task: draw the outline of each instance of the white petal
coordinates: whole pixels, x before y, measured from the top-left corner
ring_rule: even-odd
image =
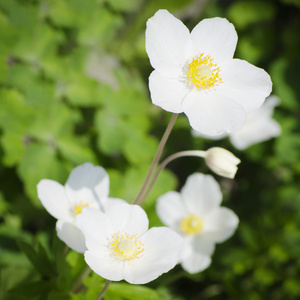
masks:
[[[190,256],[185,258],[181,263],[183,269],[188,272],[192,274],[200,272],[208,268],[211,263],[211,259],[210,256],[203,254],[193,252]]]
[[[167,226],[173,228],[173,229],[177,228],[180,221],[186,216],[188,212],[183,204],[183,200],[181,196],[178,192],[172,191],[171,191],[164,194],[157,199],[156,210],[157,214],[162,222]]]
[[[38,197],[45,208],[54,218],[59,219],[72,220],[71,211],[69,200],[66,194],[65,188],[59,183],[55,181],[47,179],[43,179],[38,183],[37,188]]]
[[[212,18],[210,19],[205,19],[198,24],[191,32],[191,37],[193,45],[194,55],[201,53],[205,53],[205,55],[209,55],[213,58],[215,62],[219,63],[225,60],[232,59],[236,47],[237,39],[237,34],[234,28],[234,26],[225,19],[221,18]]]
[[[205,135],[212,136],[220,135],[226,132],[229,133],[241,128],[245,121],[246,117],[246,113],[241,105],[227,97],[213,91],[207,93],[198,91],[193,91],[186,96],[183,102],[183,110],[189,120],[191,127]]]
[[[133,205],[125,203],[120,203],[122,204],[117,204],[110,207],[106,212],[107,217],[110,219],[115,232],[121,231],[123,230],[129,234],[135,234],[139,235],[143,233],[148,230],[149,223],[147,215],[141,207],[137,205]]]
[[[102,247],[97,249],[97,252],[89,250],[85,252],[85,259],[87,263],[93,271],[102,277],[108,280],[117,281],[124,279],[123,273],[124,263],[120,261],[114,260],[113,260],[109,254],[106,247]]]
[[[209,266],[211,262],[211,256],[214,250],[214,244],[207,234],[200,234],[196,236],[186,236],[184,240],[184,245],[182,248],[180,255],[180,262],[183,268],[190,273],[194,273],[199,272],[203,270]]]
[[[204,229],[205,231],[210,237],[212,239],[216,242],[222,242],[226,240],[230,237],[232,236],[238,225],[239,221],[238,217],[236,215],[233,211],[229,209],[224,207],[220,207],[212,212],[205,220],[204,225]]]
[[[108,198],[103,197],[104,201],[103,200],[104,206],[103,204],[104,212],[112,206],[118,204],[129,204],[124,200],[119,198],[115,198],[107,197]]]
[[[279,136],[281,132],[281,127],[276,121],[272,119],[272,116],[274,108],[278,103],[278,99],[275,97],[268,97],[262,107],[250,113],[247,117],[247,121],[241,129],[234,132],[230,135],[230,140],[233,145],[238,149],[242,150],[254,144],[265,141],[271,138]]]
[[[234,147],[240,150],[243,150],[254,144],[269,140],[271,138],[279,136],[281,132],[281,127],[276,121],[271,119],[271,120],[256,123],[252,128],[248,126],[237,131],[230,135],[230,140]]]
[[[219,185],[213,177],[209,175],[205,175],[200,173],[195,173],[190,175],[187,180],[181,191],[182,196],[184,203],[184,205],[190,213],[194,213],[203,216],[210,212],[220,205],[222,198],[222,194]]]
[[[86,245],[89,250],[96,249],[107,243],[107,238],[113,235],[114,233],[111,223],[111,221],[105,214],[100,211],[96,209],[90,208],[84,208],[81,214],[77,215],[75,222],[77,227],[81,230],[85,237]]]
[[[171,112],[176,113],[180,113],[183,111],[182,107],[182,103],[185,96],[189,93],[189,89],[187,88],[186,83],[181,81],[177,78],[173,79],[168,78],[164,76],[159,72],[155,70],[151,74],[149,78],[149,88],[153,104],[159,106],[165,110]]]
[[[62,220],[58,220],[56,224],[56,228],[58,237],[63,241],[71,248],[76,251],[80,253],[83,253],[86,249],[85,240],[84,236],[80,230],[72,223],[70,222],[66,222]]]
[[[218,88],[218,93],[220,93],[227,97],[234,99],[238,103],[243,106],[246,112],[250,112],[260,107],[263,103],[265,99],[270,93],[272,89],[272,83],[269,75],[262,69],[254,66],[245,61],[236,59],[223,62],[220,67],[222,71],[221,77],[223,82]]]
[[[169,228],[161,227],[153,227],[141,237],[141,241],[143,242],[145,251],[143,252],[143,256],[132,262],[129,261],[124,268],[124,277],[127,282],[134,284],[143,284],[152,281],[162,274],[169,271],[171,269],[177,264],[179,252],[182,244],[182,238]]]
[[[146,51],[149,57],[151,65],[165,74],[171,74],[175,71],[176,72],[182,67],[186,59],[186,47],[188,44],[190,39],[190,35],[189,31],[183,23],[172,15],[166,10],[158,10],[154,16],[147,21],[146,36]]]
[[[66,183],[66,188],[68,196],[72,200],[74,204],[80,201],[86,201],[91,203],[95,202],[100,205],[102,204],[101,199],[103,197],[107,197],[109,193],[109,178],[104,168],[99,166],[95,166],[90,163],[85,163],[75,168],[71,173]]]

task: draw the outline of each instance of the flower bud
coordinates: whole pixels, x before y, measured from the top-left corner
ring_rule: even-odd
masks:
[[[234,178],[235,175],[237,171],[237,165],[242,161],[236,157],[229,151],[223,148],[218,147],[214,147],[207,150],[205,156],[205,160],[207,165],[212,171],[221,176],[229,178]]]

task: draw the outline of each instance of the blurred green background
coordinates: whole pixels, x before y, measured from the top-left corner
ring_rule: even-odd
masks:
[[[65,252],[65,245],[56,238],[55,221],[41,205],[37,198],[36,185],[42,178],[50,178],[64,184],[70,172],[75,166],[88,161],[106,168],[110,176],[111,186],[110,195],[132,201],[137,194],[171,115],[151,103],[147,83],[151,68],[144,46],[145,23],[159,8],[165,8],[179,18],[191,29],[205,17],[226,17],[235,25],[239,38],[235,56],[265,69],[271,76],[273,83],[273,94],[280,98],[281,104],[275,111],[274,117],[282,126],[282,135],[276,139],[252,146],[244,151],[236,151],[228,140],[212,141],[192,137],[190,126],[184,114],[179,116],[164,152],[165,157],[175,152],[190,149],[206,149],[212,146],[221,146],[231,151],[242,160],[235,181],[215,176],[221,185],[224,196],[224,205],[234,210],[240,219],[240,225],[234,237],[217,247],[211,267],[197,275],[189,275],[179,266],[146,286],[131,286],[125,283],[113,283],[105,296],[106,300],[136,299],[143,300],[176,299],[231,299],[300,299],[300,57],[300,0],[202,0],[0,0],[0,299],[10,300],[19,299],[95,299],[105,282],[95,274],[84,279],[84,287],[79,284],[85,275],[86,267],[82,256],[73,251]],[[155,214],[154,204],[157,196],[172,189],[179,189],[184,183],[187,176],[196,171],[211,173],[199,158],[185,158],[173,162],[161,175],[144,206],[149,216],[151,226],[161,225]]]

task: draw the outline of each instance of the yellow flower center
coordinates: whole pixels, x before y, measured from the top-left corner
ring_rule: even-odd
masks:
[[[181,221],[180,226],[180,230],[185,234],[191,235],[192,234],[196,234],[202,231],[203,229],[203,219],[195,215],[193,215],[191,214]]]
[[[74,216],[76,216],[82,213],[82,209],[85,207],[89,207],[89,205],[90,207],[89,202],[80,201],[79,203],[74,206],[74,212],[73,210]]]
[[[109,243],[111,248],[111,254],[116,260],[127,261],[134,260],[132,259],[140,258],[145,249],[144,248],[144,244],[138,239],[137,234],[117,233],[112,236],[111,242]]]
[[[192,59],[192,60],[187,62],[187,67],[186,74],[188,82],[194,87],[198,89],[198,90],[203,89],[209,89],[217,86],[222,83],[222,79],[220,76],[220,69],[217,64],[214,63],[213,59],[209,55],[205,56],[203,52]]]

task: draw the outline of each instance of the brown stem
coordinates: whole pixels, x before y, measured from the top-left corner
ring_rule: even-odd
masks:
[[[160,158],[165,145],[168,138],[172,129],[177,118],[178,114],[173,114],[167,127],[158,147],[158,148],[147,175],[144,181],[140,191],[134,201],[133,204],[137,204],[141,205],[143,202],[145,198],[143,194],[152,175],[157,165]]]
[[[176,159],[181,157],[190,156],[205,157],[205,151],[195,150],[187,150],[189,151],[184,151],[178,152],[168,157],[162,162],[154,176],[144,195],[144,198],[146,198],[150,192],[158,177],[160,173],[165,167],[167,164]]]
[[[110,280],[107,280],[104,287],[96,299],[97,300],[101,300],[109,286],[111,282]]]

